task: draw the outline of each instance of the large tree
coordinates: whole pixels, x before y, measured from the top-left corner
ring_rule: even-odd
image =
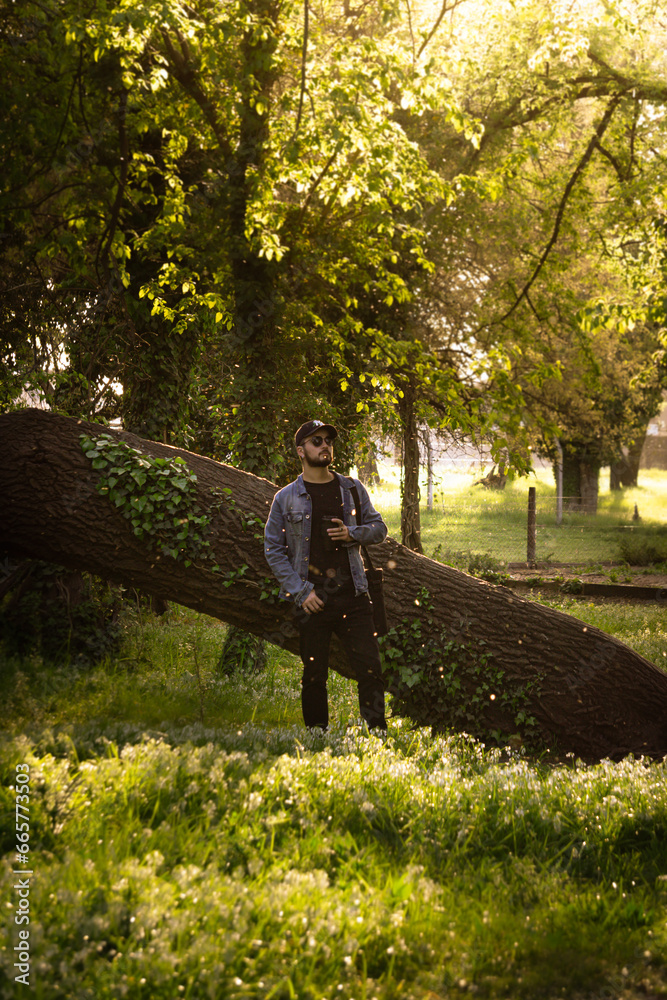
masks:
[[[418,211],[440,194],[442,185],[393,116],[392,86],[419,92],[420,82],[390,36],[396,13],[379,1],[355,13],[326,3],[316,10],[280,0],[242,0],[226,5],[135,0],[122,6],[28,1],[21,9],[4,8],[0,43],[9,59],[8,122],[28,119],[30,142],[5,128],[0,144],[9,182],[2,194],[2,220],[15,279],[7,283],[14,299],[7,317],[7,367],[26,381],[58,381],[50,400],[65,412],[93,415],[105,394],[129,427],[165,440],[188,441],[188,425],[202,426],[212,446],[248,469],[284,478],[292,465],[283,452],[295,424],[316,407],[338,408],[354,423],[358,410],[339,389],[349,371],[368,368],[372,358],[360,356],[355,339],[363,329],[352,308],[356,288],[387,297],[404,289],[393,267],[398,252],[421,266],[424,259]],[[36,373],[24,357],[46,323],[55,341]]]
[[[69,414],[120,416],[126,428],[164,441],[193,442],[245,469],[284,482],[296,469],[289,445],[295,425],[315,413],[354,428],[360,417],[357,397],[341,390],[341,379],[370,368],[367,387],[376,387],[372,359],[360,350],[361,323],[350,311],[352,288],[387,298],[401,285],[390,266],[398,249],[421,260],[420,230],[406,223],[406,214],[439,193],[438,181],[392,116],[387,81],[411,75],[383,43],[389,11],[380,2],[362,17],[324,5],[309,22],[309,8],[277,0],[244,0],[228,5],[132,2],[121,9],[69,0],[65,5],[28,3],[22,11],[5,11],[5,45],[16,68],[8,99],[12,110],[37,103],[44,86],[60,115],[32,113],[33,143],[24,147],[5,134],[2,148],[13,183],[2,206],[6,231],[22,233],[7,256],[6,364],[18,392],[22,380],[45,390],[52,406]],[[343,448],[342,468],[353,456]],[[404,218],[397,238],[397,214]]]
[[[263,555],[262,527],[276,487],[265,479],[169,446],[42,411],[30,410],[0,415],[2,516],[0,542],[3,554],[15,558],[46,558],[151,592],[243,627],[288,649],[297,650],[299,636],[288,606],[278,603]],[[663,757],[667,751],[667,676],[615,639],[577,620],[445,567],[389,539],[376,548],[376,558],[387,574],[386,598],[391,630],[382,643],[388,679],[397,706],[419,722],[440,729],[450,726],[478,733],[520,733],[589,759],[633,753]],[[348,669],[338,650],[333,667],[347,676]]]
[[[32,0],[3,8],[1,45],[8,70],[1,152],[6,185],[2,193],[5,369],[10,399],[24,383],[47,385],[52,403],[66,413],[121,415],[126,427],[163,440],[188,444],[282,482],[296,471],[287,445],[295,424],[316,410],[352,429],[369,411],[397,416],[405,441],[405,537],[417,540],[414,414],[451,432],[487,430],[510,462],[512,441],[521,435],[534,391],[554,364],[549,341],[565,335],[557,314],[567,303],[569,331],[576,328],[574,309],[599,293],[600,253],[616,254],[630,236],[642,240],[647,212],[658,215],[664,88],[659,78],[660,29],[655,4],[589,5],[565,14],[556,3],[408,4],[406,18],[380,0],[357,7],[245,0],[225,5],[134,0],[121,6]],[[583,256],[596,280],[577,284],[564,278]],[[553,420],[554,407],[534,405],[535,418]],[[615,287],[606,300],[628,301]]]
[[[438,61],[460,102],[479,127],[479,142],[467,145],[432,108],[407,124],[436,170],[462,190],[452,203],[429,208],[429,254],[435,268],[417,303],[420,324],[430,330],[430,342],[455,372],[498,383],[491,397],[497,410],[504,386],[513,393],[515,424],[508,423],[509,441],[532,421],[541,444],[551,451],[555,435],[562,439],[575,495],[581,495],[581,471],[596,495],[598,467],[636,440],[659,395],[659,373],[654,363],[664,324],[651,319],[650,301],[663,298],[660,235],[654,221],[664,215],[663,181],[667,95],[663,74],[665,26],[657,3],[563,5],[539,0],[520,4],[497,2],[457,6],[442,27]],[[496,439],[507,436],[497,427]]]

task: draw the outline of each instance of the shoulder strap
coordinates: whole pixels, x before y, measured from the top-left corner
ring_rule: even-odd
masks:
[[[355,503],[355,518],[358,526],[360,523],[359,517],[360,501],[358,491],[356,486],[353,481],[351,490]],[[368,569],[374,569],[371,559],[365,546],[361,545],[361,547],[366,565]]]

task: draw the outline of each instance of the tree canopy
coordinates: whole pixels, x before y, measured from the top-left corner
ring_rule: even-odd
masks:
[[[566,8],[556,0],[462,0],[422,3],[243,0],[231,2],[28,0],[4,5],[0,14],[0,46],[6,71],[0,149],[3,181],[0,202],[2,408],[13,406],[22,389],[40,389],[61,412],[95,419],[120,417],[125,427],[156,439],[188,445],[280,482],[295,471],[288,443],[295,426],[316,411],[360,434],[371,415],[410,437],[415,418],[453,434],[491,437],[497,457],[525,469],[528,443],[549,450],[554,437],[605,462],[637,433],[663,384],[664,312],[665,17],[659,0],[580,0]]]

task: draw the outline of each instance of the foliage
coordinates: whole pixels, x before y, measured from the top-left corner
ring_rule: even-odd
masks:
[[[505,568],[505,564],[500,560],[494,557],[489,553],[469,553],[466,566],[467,570],[470,574],[493,583],[500,583],[508,578]]]
[[[15,171],[22,205],[5,204],[6,227],[22,225],[22,238],[9,255],[17,271],[28,266],[34,301],[22,303],[28,336],[30,317],[38,303],[49,318],[66,313],[65,340],[58,343],[56,323],[49,323],[50,353],[43,366],[56,377],[65,353],[70,367],[58,405],[91,418],[104,395],[129,428],[153,438],[190,442],[195,434],[243,468],[281,480],[286,476],[285,445],[297,424],[316,408],[332,418],[338,403],[354,419],[358,400],[340,400],[339,379],[360,354],[353,344],[362,327],[349,314],[354,287],[369,286],[385,297],[407,294],[393,268],[398,250],[423,266],[423,232],[407,217],[442,195],[443,185],[393,115],[395,86],[418,107],[431,100],[464,131],[471,131],[465,116],[447,100],[446,88],[427,73],[414,74],[398,45],[384,43],[397,13],[381,4],[351,30],[349,20],[328,8],[303,39],[299,10],[264,0],[247,0],[225,7],[132,1],[118,11],[68,0],[64,7],[50,3],[6,16],[5,46],[21,66],[22,88],[13,89],[10,101],[37,104],[41,68],[46,61],[55,76],[54,101],[66,110],[59,126],[50,115],[34,115],[29,168]],[[307,90],[294,86],[303,41]],[[8,164],[17,165],[16,148],[4,150]],[[122,387],[115,397],[107,392],[112,377]],[[48,205],[48,224],[36,208]],[[295,398],[295,373],[303,389]]]
[[[210,542],[205,536],[211,518],[202,512],[197,502],[196,486],[197,476],[189,470],[184,458],[154,458],[109,435],[103,434],[94,439],[82,433],[81,446],[93,468],[100,473],[97,489],[100,494],[107,497],[131,524],[133,533],[145,542],[152,550],[182,561],[188,567],[198,560],[210,560]]]
[[[66,571],[62,567],[40,561],[33,561],[14,567],[6,566],[7,577],[4,582],[7,590],[0,605],[0,649],[7,658],[17,657],[21,662],[38,655],[44,663],[59,666],[73,664],[79,667],[89,667],[118,652],[121,636],[118,620],[118,594],[104,582]]]
[[[518,732],[529,741],[535,720],[527,714],[528,689],[525,683],[518,683],[505,676],[505,672],[494,664],[492,651],[485,648],[484,642],[467,635],[464,642],[451,636],[447,627],[439,634],[433,632],[432,601],[428,592],[423,589],[416,603],[420,610],[416,616],[404,620],[380,640],[387,684],[394,690],[393,704],[399,713],[411,717],[417,725],[431,724],[435,734],[450,729],[463,730],[476,737],[484,738],[493,733],[502,740],[510,733]]]
[[[665,92],[661,71],[664,31],[656,2],[576,4],[572,12],[553,0],[456,4],[446,13],[410,0],[403,7],[381,0],[355,7],[244,0],[223,5],[175,0],[129,0],[119,8],[100,1],[6,3],[0,16],[0,45],[7,72],[0,157],[7,184],[0,197],[2,407],[13,405],[22,388],[37,390],[55,407],[86,418],[121,416],[125,427],[154,439],[187,445],[282,483],[296,471],[289,445],[295,427],[314,412],[355,434],[372,417],[396,431],[409,382],[419,418],[450,433],[490,439],[498,459],[526,470],[528,426],[547,451],[557,430],[575,446],[608,454],[635,436],[663,376],[654,363],[663,334],[664,262],[660,233]],[[350,449],[340,452],[341,469],[353,461]]]
[[[639,435],[654,410],[665,373],[656,362],[664,327],[647,291],[662,299],[661,238],[655,223],[665,212],[655,142],[664,142],[665,91],[660,72],[665,31],[655,5],[581,4],[566,12],[560,3],[485,4],[485,16],[467,15],[465,4],[453,14],[452,46],[443,57],[456,93],[485,127],[478,153],[457,149],[466,171],[498,188],[495,200],[478,200],[465,194],[436,223],[438,234],[431,243],[436,270],[424,307],[424,321],[435,327],[447,358],[464,358],[469,367],[481,354],[491,373],[500,368],[517,394],[516,420],[509,437],[529,427],[542,452],[551,455],[556,434],[566,449],[605,463]],[[461,47],[467,56],[461,69]]]
[[[216,668],[223,674],[230,676],[237,672],[242,673],[247,673],[251,672],[260,673],[266,668],[267,653],[265,643],[258,637],[237,629],[229,629]]]
[[[619,544],[619,555],[628,564],[638,566],[650,566],[667,562],[667,530],[658,528],[639,536],[631,535],[622,539]]]

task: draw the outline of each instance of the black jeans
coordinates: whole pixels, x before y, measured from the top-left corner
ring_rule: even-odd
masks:
[[[301,609],[297,619],[300,633],[300,653],[304,667],[302,681],[302,710],[306,726],[326,728],[328,724],[328,709],[327,686],[329,651],[331,636],[334,632],[340,639],[357,679],[360,711],[369,728],[386,729],[384,701],[384,687],[380,654],[374,626],[371,602],[367,594],[356,596],[351,582],[332,594],[317,592],[326,605],[318,613],[308,615]]]

